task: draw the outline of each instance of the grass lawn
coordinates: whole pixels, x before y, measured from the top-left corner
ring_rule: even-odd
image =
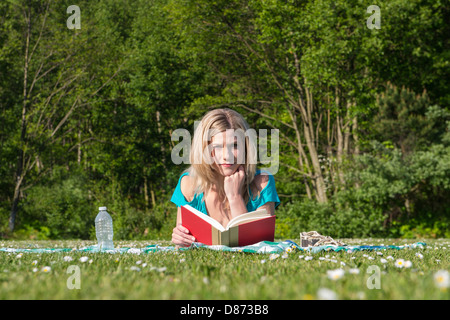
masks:
[[[179,252],[161,252],[142,254],[120,254],[76,252],[52,253],[16,253],[0,252],[0,299],[197,299],[255,299],[259,300],[298,299],[431,299],[448,300],[450,296],[448,285],[450,239],[420,240],[428,244],[425,249],[387,250],[383,251],[329,252],[313,254],[295,250],[284,255],[278,255],[220,252],[204,249],[198,249]],[[10,241],[2,240],[0,248],[78,248],[96,244],[92,241]],[[401,245],[420,241],[414,240],[380,239],[342,239],[346,244],[385,245]],[[115,246],[142,248],[150,244],[172,245],[166,241],[116,241]],[[403,267],[396,266],[403,261]]]

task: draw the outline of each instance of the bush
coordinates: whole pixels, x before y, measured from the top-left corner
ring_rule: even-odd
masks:
[[[90,225],[95,217],[95,208],[89,196],[86,177],[81,173],[72,172],[69,176],[68,172],[61,171],[55,173],[49,180],[28,190],[26,196],[20,209],[19,222],[15,236],[33,237],[55,239],[66,239],[75,238],[88,239],[89,233]]]
[[[277,218],[276,237],[284,239],[289,238],[298,238],[300,232],[316,231],[324,235],[338,238],[349,237],[364,237],[380,235],[382,232],[383,215],[378,211],[374,211],[372,207],[366,204],[361,203],[354,203],[354,206],[346,208],[340,206],[338,201],[344,201],[341,195],[339,198],[333,198],[326,204],[320,204],[313,200],[306,199],[294,201],[286,204],[277,209]]]
[[[378,237],[382,236],[410,238],[415,237],[448,237],[450,222],[450,202],[448,195],[450,188],[450,148],[443,145],[434,145],[425,151],[417,151],[405,158],[398,149],[385,147],[381,144],[374,143],[374,155],[367,154],[354,158],[347,170],[345,187],[331,196],[328,203],[319,205],[316,201],[305,199],[297,199],[288,203],[283,203],[277,210],[277,237],[282,238],[298,238],[299,232],[315,230],[322,234],[334,237]]]

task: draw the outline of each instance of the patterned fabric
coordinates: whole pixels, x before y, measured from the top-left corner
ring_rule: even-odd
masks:
[[[195,243],[190,247],[177,249],[173,246],[168,246],[150,245],[143,248],[119,248],[112,250],[106,250],[105,253],[122,253],[137,254],[161,252],[174,251],[182,251],[196,249],[206,249],[218,251],[253,253],[265,254],[266,253],[276,253],[291,252],[296,250],[317,253],[323,251],[343,251],[350,252],[366,250],[370,251],[375,250],[393,249],[397,250],[423,248],[427,245],[421,241],[413,244],[398,246],[388,245],[390,246],[368,246],[364,245],[356,246],[335,246],[329,245],[314,247],[301,247],[293,241],[288,240],[280,242],[275,242],[263,241],[255,244],[242,247],[229,247],[221,245],[214,245],[210,246],[199,243]],[[98,247],[95,245],[77,249],[62,248],[42,249],[0,248],[0,252],[21,253],[19,252],[34,253],[52,253],[78,251],[85,252],[99,252]]]

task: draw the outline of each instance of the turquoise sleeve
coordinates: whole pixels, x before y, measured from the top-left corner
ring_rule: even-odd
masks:
[[[260,203],[257,205],[259,206],[263,205],[268,202],[274,202],[276,207],[280,204],[280,200],[277,193],[275,184],[275,180],[272,174],[268,174],[269,179],[268,183],[265,188],[261,191],[260,196]]]
[[[258,170],[256,175],[262,174],[266,174],[268,177],[268,182],[266,186],[262,189],[258,196],[253,200],[250,188],[249,190],[251,198],[247,204],[247,209],[250,213],[250,211],[254,211],[268,202],[274,202],[275,208],[280,204],[280,200],[277,193],[275,184],[275,180],[272,174],[266,171]]]
[[[177,207],[188,204],[188,202],[185,198],[181,190],[181,181],[183,177],[184,176],[188,174],[188,172],[182,174],[179,179],[176,187],[170,201],[174,203]]]

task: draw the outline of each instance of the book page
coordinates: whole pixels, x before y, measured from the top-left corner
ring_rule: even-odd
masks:
[[[226,230],[219,222],[208,215],[205,214],[196,209],[189,205],[184,205],[184,207],[188,209],[193,213],[199,217],[204,220],[217,229],[222,232]]]
[[[262,218],[270,216],[271,215],[267,213],[266,209],[261,209],[259,210],[258,210],[242,214],[230,220],[228,224],[227,225],[226,229],[228,229],[234,226],[244,223],[252,221],[261,219]]]

